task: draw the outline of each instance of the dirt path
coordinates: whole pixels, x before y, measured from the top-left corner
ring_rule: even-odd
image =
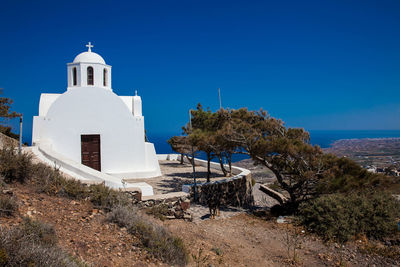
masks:
[[[175,234],[182,237],[190,251],[190,254],[198,256],[200,249],[203,249],[202,258],[209,256],[204,262],[204,266],[209,266],[209,264],[216,266],[285,266],[289,265],[308,266],[337,266],[340,262],[340,257],[346,266],[395,266],[378,257],[371,257],[360,253],[355,246],[349,245],[342,249],[337,245],[334,244],[326,245],[319,239],[312,235],[307,235],[298,228],[298,235],[294,235],[294,228],[285,224],[278,224],[274,221],[268,221],[242,213],[236,215],[236,216],[214,220],[204,220],[200,222],[194,223],[182,221],[168,221],[164,223]],[[299,238],[297,252],[297,261],[293,264],[293,254],[288,258],[286,237],[288,233],[291,240],[295,236]],[[194,261],[190,265],[195,266]],[[290,240],[289,244],[295,243]]]

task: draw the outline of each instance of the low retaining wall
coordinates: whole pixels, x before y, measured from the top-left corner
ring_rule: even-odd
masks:
[[[61,171],[87,184],[94,184],[103,183],[107,186],[116,189],[120,189],[126,191],[140,191],[142,196],[153,195],[153,190],[151,186],[143,182],[137,183],[127,183],[123,182],[121,178],[115,177],[98,171],[64,157],[58,153],[52,150],[50,146],[44,143],[30,148],[32,152],[41,160],[51,166],[54,164],[59,167]]]
[[[194,200],[194,190],[196,187],[197,203],[208,205],[211,203],[218,203],[221,205],[240,207],[247,207],[253,205],[254,199],[252,193],[252,184],[251,173],[249,170],[233,166],[232,167],[232,172],[235,176],[221,180],[209,182],[210,183],[197,183],[195,188],[195,184],[182,185],[182,191],[190,194],[191,200]],[[180,160],[180,155],[174,154],[163,154],[158,156],[159,159],[168,160]],[[207,161],[195,158],[195,166],[202,166],[207,167]],[[220,169],[220,163],[211,162],[210,167],[213,169]],[[190,163],[185,157],[184,159],[185,163]],[[227,164],[225,167],[228,168]]]

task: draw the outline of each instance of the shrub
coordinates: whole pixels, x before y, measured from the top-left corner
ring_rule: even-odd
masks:
[[[149,223],[142,220],[139,220],[132,224],[128,230],[133,234],[139,237],[142,243],[146,249],[155,257],[160,259],[165,262],[172,264],[182,265],[182,266],[186,265],[187,259],[187,253],[182,239],[178,237],[173,236],[168,232],[161,226]]]
[[[54,230],[51,226],[25,218],[21,224],[10,229],[0,228],[0,265],[3,266],[83,266],[84,264],[79,262],[63,251],[56,245],[56,238]]]
[[[53,246],[57,244],[57,237],[54,229],[52,225],[40,222],[40,221],[30,219],[29,217],[24,217],[23,221],[20,225],[20,227],[19,227],[21,231],[25,236],[29,236],[32,241],[44,245],[49,246]]]
[[[120,191],[117,191],[108,187],[103,184],[98,184],[96,185],[90,185],[89,188],[88,196],[93,204],[98,207],[104,209],[108,210],[112,210],[113,207],[120,206],[128,205],[130,202],[129,197],[124,193]]]
[[[35,167],[33,178],[33,181],[39,193],[46,193],[50,195],[58,195],[74,199],[81,199],[88,198],[96,207],[107,210],[111,210],[114,206],[121,205],[125,205],[129,203],[129,197],[125,194],[123,192],[117,191],[108,187],[103,184],[93,185],[88,186],[75,179],[66,179],[56,168],[52,168],[44,164],[39,163]]]
[[[36,191],[39,193],[45,193],[51,195],[55,195],[61,190],[63,183],[63,178],[60,172],[56,168],[52,168],[42,163],[35,164],[34,171],[32,177],[32,181],[35,185]]]
[[[25,153],[21,153],[19,154],[13,146],[7,146],[7,145],[0,149],[0,175],[3,176],[5,182],[9,183],[17,181],[22,183],[28,179],[30,179],[33,167],[32,160],[31,162],[32,155]]]
[[[167,204],[161,204],[150,207],[146,211],[146,213],[150,215],[152,215],[157,218],[163,221],[165,220],[167,215],[169,215],[169,209]]]
[[[393,233],[396,231],[396,218],[400,217],[399,203],[390,195],[380,192],[375,192],[371,193],[363,192],[364,193],[336,194],[326,195],[307,202],[300,205],[300,220],[309,230],[313,231],[322,236],[327,240],[336,239],[341,242],[344,242],[359,234],[364,234],[368,237],[373,238],[380,239]]]
[[[128,227],[134,222],[132,221],[138,220],[137,212],[137,208],[136,208],[132,206],[117,206],[112,209],[112,211],[107,214],[107,216],[106,220],[109,222],[117,224],[120,227]]]
[[[79,180],[71,179],[67,179],[62,176],[61,177],[61,188],[59,192],[58,193],[59,195],[74,199],[82,199],[88,196],[88,187],[80,182]]]
[[[397,191],[400,185],[400,178],[388,176],[381,174],[369,172],[351,159],[343,157],[339,158],[331,155],[330,162],[326,163],[331,167],[324,174],[324,178],[317,184],[317,192],[322,194],[341,193],[351,192],[355,189],[359,191],[364,190],[375,190],[377,189],[395,192],[397,187]]]
[[[144,248],[155,257],[165,262],[172,264],[184,266],[187,263],[188,255],[183,242],[182,239],[173,236],[162,227],[144,220],[137,216],[136,210],[131,206],[117,206],[108,214],[107,221],[115,223],[121,227],[126,227],[129,233],[139,238]]]
[[[0,195],[0,216],[10,216],[18,209],[18,205],[14,198],[6,195]]]

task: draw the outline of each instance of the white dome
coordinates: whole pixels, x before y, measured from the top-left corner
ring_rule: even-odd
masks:
[[[99,55],[97,53],[91,52],[87,51],[89,52],[83,52],[76,56],[73,62],[74,63],[80,63],[78,62],[87,63],[95,63],[106,64],[103,58]]]

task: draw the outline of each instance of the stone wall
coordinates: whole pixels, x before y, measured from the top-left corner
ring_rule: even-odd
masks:
[[[196,187],[197,203],[208,205],[214,205],[217,203],[221,206],[248,207],[253,205],[254,199],[252,193],[252,184],[251,173],[249,170],[232,166],[232,172],[235,176],[226,179],[205,183],[198,183]],[[189,193],[193,202],[194,198],[194,183],[189,185],[183,185],[182,191]],[[207,162],[199,159],[195,159],[195,165],[207,166]],[[211,169],[220,169],[219,163],[211,162]]]
[[[197,186],[191,185],[189,190],[192,201],[194,198],[194,189],[196,188],[197,203],[208,205],[212,205],[242,207],[248,207],[253,205],[252,185],[251,180],[251,174],[247,175],[238,175],[232,178],[216,181],[208,183],[197,184]]]

